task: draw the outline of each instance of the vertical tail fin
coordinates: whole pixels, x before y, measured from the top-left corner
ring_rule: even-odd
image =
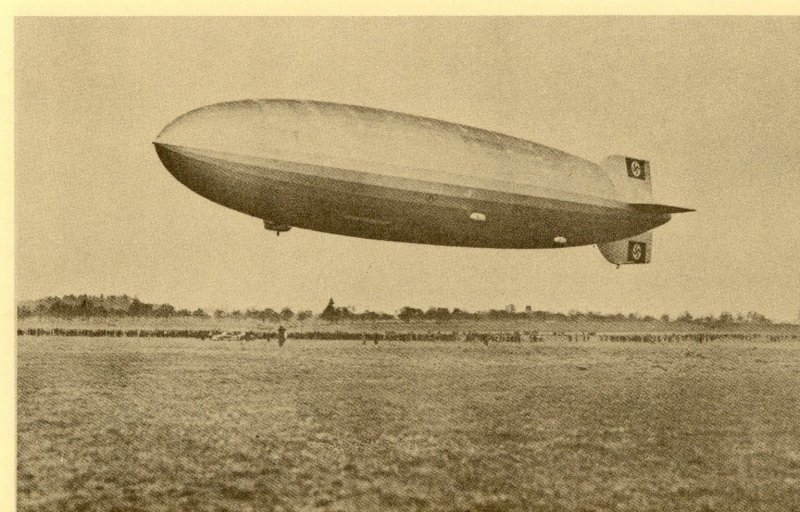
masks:
[[[600,251],[607,261],[613,264],[619,265],[626,264],[645,264],[650,262],[652,251],[652,230],[638,235],[625,239],[598,245]]]
[[[604,160],[602,166],[613,183],[618,199],[631,203],[652,203],[650,163],[648,161],[619,155],[611,155]]]

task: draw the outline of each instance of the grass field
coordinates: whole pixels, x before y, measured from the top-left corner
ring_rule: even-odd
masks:
[[[665,510],[800,511],[800,343],[717,342],[700,344],[568,343],[483,344],[473,343],[383,343],[291,341],[280,350],[274,342],[220,342],[174,339],[18,337],[18,504],[20,510],[234,510]]]

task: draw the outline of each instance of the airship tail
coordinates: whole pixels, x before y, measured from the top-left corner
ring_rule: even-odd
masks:
[[[652,251],[652,230],[626,239],[600,244],[598,245],[600,251],[607,261],[613,264],[619,265],[628,264],[645,264],[650,262]]]
[[[602,166],[612,182],[618,199],[630,203],[648,203],[652,202],[650,165],[649,161],[618,155],[611,155],[604,160]]]
[[[682,213],[695,211],[694,209],[660,204],[650,203],[629,203],[630,207],[640,212],[648,214],[657,215]]]

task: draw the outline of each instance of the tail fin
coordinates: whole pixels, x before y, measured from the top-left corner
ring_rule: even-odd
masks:
[[[602,166],[611,180],[620,200],[631,203],[652,203],[650,163],[648,161],[619,155],[611,155],[604,160]]]
[[[650,262],[652,250],[652,230],[638,235],[625,239],[598,245],[600,251],[607,261],[613,264],[619,265],[626,264],[645,264]]]

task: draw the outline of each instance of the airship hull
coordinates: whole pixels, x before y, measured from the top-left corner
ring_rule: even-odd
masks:
[[[586,245],[621,239],[646,231],[669,220],[669,215],[640,215],[615,198],[597,196],[588,198],[578,194],[563,194],[565,200],[553,194],[525,194],[524,186],[510,187],[477,184],[468,180],[438,180],[397,171],[390,162],[379,173],[352,165],[333,166],[328,162],[288,155],[234,152],[155,141],[156,150],[165,167],[182,183],[199,194],[219,204],[278,225],[371,239],[451,246],[504,248],[543,248]]]

